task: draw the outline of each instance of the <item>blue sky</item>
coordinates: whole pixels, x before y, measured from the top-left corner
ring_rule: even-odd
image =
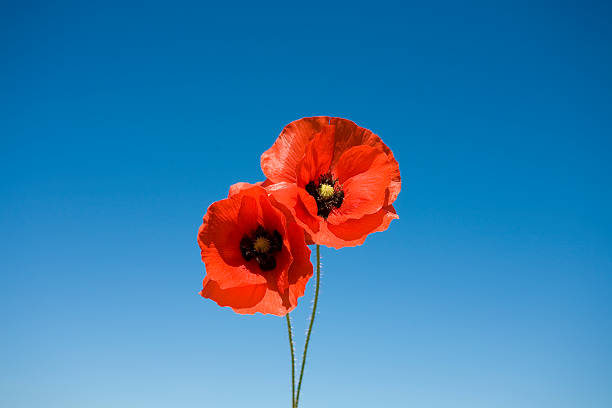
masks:
[[[344,116],[379,134],[395,153],[404,181],[396,207],[401,218],[386,232],[372,235],[362,247],[322,251],[324,265],[321,298],[301,398],[302,407],[602,408],[612,406],[612,216],[611,169],[612,100],[611,7],[605,2],[398,2],[207,4],[200,2],[23,2],[2,5],[0,16],[0,132],[1,148],[0,323],[0,405],[13,408],[150,407],[286,407],[290,405],[289,357],[284,318],[239,315],[197,296],[204,273],[195,236],[207,205],[225,196],[230,183],[263,179],[258,160],[286,124],[305,115]],[[301,349],[313,290],[312,282],[294,315],[296,338]]]

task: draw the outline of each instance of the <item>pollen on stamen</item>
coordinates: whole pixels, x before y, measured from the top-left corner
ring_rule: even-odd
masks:
[[[253,244],[253,247],[257,252],[262,253],[267,253],[270,249],[271,245],[269,240],[266,238],[261,236],[256,238]]]
[[[319,187],[319,194],[322,198],[327,199],[333,196],[335,192],[334,187],[328,184],[324,183],[322,183]]]

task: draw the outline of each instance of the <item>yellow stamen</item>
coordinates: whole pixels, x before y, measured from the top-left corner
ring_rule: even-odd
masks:
[[[269,251],[270,247],[270,243],[268,239],[264,237],[258,237],[254,242],[253,246],[256,251],[261,253],[265,253]]]
[[[319,194],[321,197],[326,199],[332,197],[334,194],[334,187],[328,184],[322,183],[319,187]]]

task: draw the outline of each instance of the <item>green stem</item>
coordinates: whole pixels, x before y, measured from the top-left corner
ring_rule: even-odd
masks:
[[[313,308],[309,326],[306,338],[302,361],[296,396],[295,399],[295,408],[299,407],[298,406],[299,398],[304,370],[305,366],[308,347],[313,325],[315,319],[318,300],[320,281],[320,246],[316,244],[317,270],[315,292]]]
[[[292,391],[292,408],[296,408],[295,401],[295,364],[294,345],[293,340],[291,323],[289,314],[287,314],[286,317],[288,330],[288,334],[290,346],[291,358],[291,369]]]

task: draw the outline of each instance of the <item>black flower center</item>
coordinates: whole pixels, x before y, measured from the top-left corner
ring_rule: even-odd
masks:
[[[338,182],[338,179],[333,178],[332,173],[327,173],[322,175],[321,175],[317,181],[310,181],[305,187],[306,191],[312,196],[313,196],[317,204],[317,214],[326,220],[332,210],[341,206],[344,199],[344,193],[342,187]]]
[[[262,271],[268,271],[273,270],[276,266],[276,260],[273,254],[282,250],[283,241],[280,234],[276,229],[271,234],[260,225],[250,236],[245,233],[240,242],[240,250],[243,257],[247,262],[253,259],[257,261]]]

